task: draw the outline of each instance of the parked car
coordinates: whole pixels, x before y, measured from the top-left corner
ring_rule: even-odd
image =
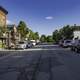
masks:
[[[30,41],[34,47],[36,45],[36,41],[34,40],[30,40]]]
[[[72,40],[66,40],[62,41],[58,44],[61,44],[59,45],[66,48],[71,46],[72,44],[71,45]]]
[[[72,43],[71,50],[76,52],[80,52],[80,40],[76,39],[78,40],[73,40]]]
[[[65,41],[60,41],[59,44],[61,46],[67,48],[65,47],[69,47],[73,44],[71,44],[72,40],[63,40]]]
[[[33,47],[33,46],[32,42],[28,41],[28,45],[27,43],[26,48],[30,48]]]
[[[59,46],[61,46],[62,48],[64,41],[65,40],[60,40],[59,42]]]
[[[18,49],[25,49],[26,47],[26,43],[24,42],[20,42],[16,45]]]

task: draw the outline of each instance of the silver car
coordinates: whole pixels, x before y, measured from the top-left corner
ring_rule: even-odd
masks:
[[[62,47],[69,47],[73,44],[71,44],[72,40],[64,40],[63,45],[62,43]]]

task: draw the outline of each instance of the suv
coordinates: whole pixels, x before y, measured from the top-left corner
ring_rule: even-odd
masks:
[[[80,40],[73,40],[72,43],[71,50],[76,52],[80,52]]]
[[[70,47],[71,45],[72,40],[65,40],[61,42],[60,41],[60,45],[63,47]]]

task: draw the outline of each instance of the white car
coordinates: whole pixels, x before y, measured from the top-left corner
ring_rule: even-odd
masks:
[[[26,47],[26,43],[24,42],[20,42],[17,44],[17,48],[21,49],[25,49]]]
[[[36,45],[36,41],[34,40],[30,40],[30,41],[34,47]]]
[[[33,46],[35,46],[37,44],[34,42],[32,42]]]

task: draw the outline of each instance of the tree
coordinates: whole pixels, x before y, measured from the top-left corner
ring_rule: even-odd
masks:
[[[3,36],[4,32],[6,35],[7,29],[7,27],[1,27],[0,25],[0,37]]]
[[[47,42],[53,42],[52,36],[47,36]]]
[[[46,36],[45,35],[41,35],[40,41],[42,42],[46,42]]]
[[[27,28],[28,30],[26,23],[24,21],[20,21],[18,27],[17,26],[18,31],[21,35],[21,39],[27,38],[26,37],[26,35],[28,32]]]
[[[1,26],[0,29],[0,38],[3,34],[3,30]]]
[[[52,35],[52,37],[56,44],[57,43],[58,43],[61,37],[61,36],[58,30],[55,30]]]
[[[29,36],[29,40],[38,40],[39,38],[39,33],[38,32],[34,32],[31,30],[29,30],[29,34],[30,32]]]
[[[59,40],[64,39],[72,39],[73,37],[73,31],[78,30],[80,30],[80,26],[76,26],[76,24],[73,26],[67,25],[60,29],[61,30],[56,30],[54,31],[52,37],[53,35],[53,40],[54,38],[55,42],[59,42]]]
[[[65,25],[62,29],[61,35],[65,38],[63,39],[72,39],[73,37],[73,30],[68,24],[66,27]]]
[[[39,38],[39,33],[37,32],[35,32],[34,35],[35,40],[38,40]]]
[[[29,40],[34,40],[34,32],[31,30],[29,30],[29,34],[30,32],[29,36]]]

